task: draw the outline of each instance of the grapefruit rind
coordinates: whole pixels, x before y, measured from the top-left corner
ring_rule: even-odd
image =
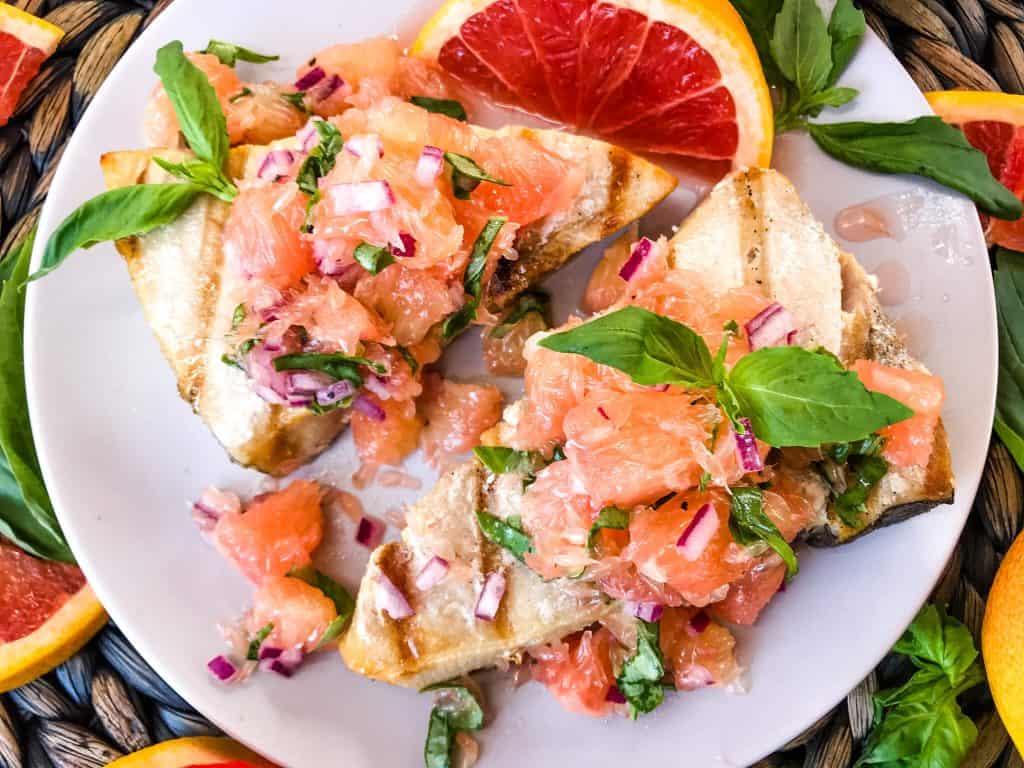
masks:
[[[1024,585],[1024,533],[1016,539],[1005,557],[997,573],[989,595],[983,623],[981,643],[987,677],[998,712],[1012,740],[1019,750],[1024,750],[1024,680],[1020,673],[1024,660],[1024,607],[1020,600],[1020,592]]]
[[[924,94],[934,112],[946,122],[959,125],[970,122],[985,121],[1000,122],[1015,125],[1024,125],[1024,96],[999,92],[967,91],[952,90],[928,92]]]
[[[44,623],[30,634],[15,641],[0,645],[0,693],[14,689],[48,672],[71,657],[82,647],[106,624],[107,615],[90,587],[86,585],[70,598]]]
[[[160,743],[111,762],[106,768],[182,768],[194,765],[208,765],[232,761],[244,761],[260,768],[277,768],[274,764],[267,761],[240,744],[228,738],[222,737],[193,737],[172,740]]]
[[[770,167],[774,137],[774,119],[770,93],[756,49],[742,20],[728,0],[670,0],[652,4],[644,0],[602,0],[649,16],[653,22],[659,21],[683,30],[711,55],[720,69],[723,84],[733,97],[739,131],[739,144],[733,162],[734,167],[753,166]],[[458,35],[463,23],[471,16],[492,4],[495,0],[448,0],[423,27],[410,49],[412,54],[436,61],[441,49],[448,40]]]
[[[41,50],[48,56],[53,54],[64,35],[64,30],[46,21],[5,3],[0,5],[0,31],[6,32],[19,39],[28,46]]]

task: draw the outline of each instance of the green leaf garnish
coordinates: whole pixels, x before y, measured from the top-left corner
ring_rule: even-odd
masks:
[[[1020,467],[1024,469],[1024,391],[1024,344],[1022,340],[1021,330],[1024,326],[1024,254],[1000,248],[996,254],[996,270],[993,275],[998,315],[999,352],[998,389],[996,408],[995,430]]]
[[[866,20],[863,12],[855,6],[852,0],[838,0],[831,15],[828,30],[831,46],[832,69],[827,82],[827,86],[833,86],[838,80],[859,48],[866,31]]]
[[[442,329],[443,339],[448,340],[453,338],[466,329],[476,317],[482,293],[482,277],[486,267],[488,256],[499,233],[508,220],[504,217],[492,217],[487,222],[474,243],[469,262],[463,279],[464,291],[467,296],[466,302],[462,308],[445,320]]]
[[[410,351],[405,346],[399,345],[396,348],[407,364],[410,368],[411,373],[415,375],[418,371],[420,367],[420,363]]]
[[[187,159],[180,163],[175,163],[155,155],[152,160],[165,171],[213,196],[230,203],[238,196],[238,190],[234,183],[225,175],[221,169],[206,161],[195,159]]]
[[[354,259],[369,273],[375,275],[388,266],[396,262],[389,248],[381,246],[374,246],[368,243],[362,242],[354,249]]]
[[[784,0],[781,9],[775,19],[773,33],[770,44],[771,55],[780,72],[789,82],[795,84],[799,97],[806,98],[820,91],[828,82],[832,69],[832,61],[828,29],[821,11],[815,0]]]
[[[515,472],[532,475],[538,463],[538,455],[532,452],[519,450],[501,446],[479,446],[473,450],[475,455],[493,474],[502,474]]]
[[[776,18],[782,7],[783,0],[730,0],[733,6],[741,16],[758,52],[761,64],[769,84],[781,87],[787,84],[776,66],[771,53],[771,42]]]
[[[23,330],[24,326],[25,294],[22,288],[27,276],[35,237],[34,231],[10,251],[3,264],[10,270],[0,290],[0,428],[0,534],[25,551],[42,558],[70,563],[76,562],[58,523],[43,481],[29,421],[24,372]]]
[[[243,89],[238,93],[234,95],[229,98],[229,103],[234,104],[241,100],[241,99],[249,97],[253,95],[253,91],[247,87],[243,87]]]
[[[651,712],[662,703],[664,695],[662,681],[665,675],[664,659],[659,644],[659,624],[637,620],[637,648],[635,654],[624,663],[616,681],[619,689],[628,702],[630,718],[635,719],[640,715]]]
[[[463,122],[467,121],[467,114],[465,109],[461,103],[457,100],[436,98],[425,96],[413,96],[408,100],[413,104],[433,113],[441,114]]]
[[[443,158],[451,165],[452,171],[451,178],[454,196],[458,199],[465,200],[469,199],[471,194],[482,182],[486,182],[502,186],[511,186],[511,184],[489,174],[470,157],[455,153],[446,151]]]
[[[482,532],[486,538],[494,544],[507,550],[520,561],[524,561],[524,555],[532,550],[532,542],[529,536],[508,523],[484,511],[477,511],[476,515]]]
[[[257,661],[259,658],[259,650],[263,643],[274,629],[274,623],[268,623],[257,632],[250,641],[247,651],[246,659],[252,661]]]
[[[301,370],[322,372],[337,380],[346,380],[352,382],[357,388],[362,386],[363,380],[359,367],[365,366],[382,375],[387,373],[386,367],[367,358],[336,353],[296,353],[284,355],[274,358],[274,367],[276,371]]]
[[[336,127],[328,121],[317,119],[313,124],[320,138],[318,145],[313,148],[300,167],[296,179],[297,187],[310,196],[307,204],[306,215],[303,231],[308,233],[312,231],[311,219],[313,207],[321,200],[322,196],[319,187],[319,181],[333,170],[337,156],[343,146],[343,137]]]
[[[175,111],[181,131],[188,145],[199,159],[207,161],[217,168],[222,170],[227,159],[229,144],[226,120],[217,95],[205,74],[185,57],[181,41],[173,41],[158,50],[154,70],[159,77]]]
[[[1020,200],[992,176],[986,156],[969,144],[960,130],[932,115],[900,123],[879,123],[857,122],[809,125],[808,130],[819,147],[833,157],[853,166],[888,173],[910,173],[930,178],[971,198],[983,212],[1007,220],[1017,220],[1024,211]]]
[[[330,577],[311,566],[307,566],[289,572],[288,576],[299,579],[318,589],[335,604],[337,616],[328,626],[316,647],[321,648],[334,640],[338,637],[353,614],[355,607],[355,600],[345,588]]]
[[[234,67],[238,60],[253,63],[264,63],[279,60],[280,56],[261,54],[238,45],[218,40],[210,40],[207,46],[202,53],[215,55],[225,66]]]
[[[247,311],[244,303],[239,303],[235,308],[232,315],[232,331],[237,330],[240,325],[244,322],[247,316]]]
[[[547,316],[550,306],[550,297],[542,291],[530,291],[520,295],[514,308],[506,316],[499,325],[495,326],[488,334],[490,338],[502,340],[523,318],[530,314],[538,314],[545,322],[545,328],[547,324]]]
[[[280,98],[298,111],[311,116],[312,111],[305,101],[306,92],[288,92],[280,94]]]
[[[475,731],[482,727],[484,718],[483,709],[473,693],[464,685],[456,681],[448,681],[424,687],[421,692],[444,691],[431,711],[424,751],[425,768],[450,768],[452,764],[452,753],[454,745],[454,736],[457,731]]]
[[[863,523],[862,517],[866,509],[866,503],[871,492],[874,488],[889,471],[889,463],[880,455],[885,441],[877,434],[870,438],[852,443],[831,446],[826,453],[837,464],[846,468],[844,475],[845,486],[840,492],[833,488],[829,475],[825,472],[825,477],[830,486],[834,508],[842,521],[849,527],[860,528]]]
[[[592,547],[595,538],[601,529],[625,530],[629,528],[630,519],[629,512],[613,506],[609,506],[602,509],[593,523],[588,534],[588,547]]]
[[[773,549],[785,562],[787,569],[787,578],[791,579],[799,570],[797,558],[793,550],[774,523],[768,518],[763,509],[763,491],[758,487],[732,487],[729,527],[734,539],[742,546],[750,546],[763,542]]]

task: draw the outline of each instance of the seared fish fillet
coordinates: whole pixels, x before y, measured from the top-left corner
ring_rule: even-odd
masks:
[[[243,291],[237,275],[225,262],[220,240],[230,206],[205,195],[179,220],[148,234],[119,241],[116,246],[124,258],[145,314],[177,378],[179,391],[237,463],[274,475],[285,475],[325,450],[344,427],[348,416],[343,410],[317,416],[308,410],[268,404],[252,391],[243,372],[221,363],[233,313]],[[676,181],[669,173],[629,152],[600,141],[556,131],[507,128],[496,132],[475,128],[485,134],[527,136],[586,171],[585,183],[570,209],[555,213],[520,230],[516,244],[519,260],[502,262],[487,289],[487,304],[498,309],[582,249],[644,215],[674,189]],[[186,156],[178,150],[114,152],[103,156],[101,163],[108,189],[143,183],[163,183],[175,180],[150,160],[154,153],[173,160]],[[269,148],[264,147],[240,147],[232,150],[228,168],[234,178],[252,177]]]
[[[491,476],[475,459],[445,474],[431,492],[409,510],[401,542],[386,543],[375,551],[361,585],[352,624],[340,644],[341,655],[351,669],[366,676],[399,685],[418,688],[507,660],[516,660],[523,648],[559,639],[599,619],[613,609],[613,605],[590,585],[568,579],[543,580],[503,549],[484,539],[475,516],[478,509],[503,518],[516,513],[523,493],[520,475]],[[476,619],[474,611],[485,578],[496,570],[506,575],[506,589],[494,622]],[[379,607],[377,592],[382,573],[407,596],[416,614],[397,622]],[[426,562],[440,552],[454,564],[446,579],[427,592],[418,591],[413,583]]]
[[[909,353],[878,302],[876,280],[865,272],[853,256],[842,251],[807,208],[790,182],[783,175],[771,170],[738,170],[718,184],[670,241],[670,265],[699,272],[718,290],[755,285],[793,314],[806,339],[806,346],[822,346],[837,355],[848,365],[858,359],[870,359],[886,365],[925,370]],[[808,542],[822,547],[843,543],[878,527],[900,521],[953,499],[954,481],[947,437],[941,422],[936,430],[932,454],[928,467],[893,468],[875,488],[868,501],[862,529],[846,527],[828,505],[828,488],[822,476],[808,467],[808,451],[783,450],[785,471],[795,472],[802,481],[807,497],[816,501],[821,511],[820,520],[807,534]]]

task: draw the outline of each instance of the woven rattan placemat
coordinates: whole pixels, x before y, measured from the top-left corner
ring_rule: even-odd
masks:
[[[219,733],[150,669],[114,627],[108,627],[84,650],[53,673],[0,698],[0,768],[101,768],[114,758],[166,739]],[[0,258],[34,226],[66,142],[98,88],[133,39],[172,0],[16,0],[12,4],[53,21],[67,32],[58,50],[26,92],[10,124],[0,131]],[[862,0],[870,26],[891,47],[922,90],[965,88],[1024,93],[1024,3],[1020,0]],[[1024,483],[1005,447],[993,440],[981,488],[962,539],[933,597],[971,628],[978,646],[986,596],[1001,558],[1024,523]],[[888,657],[848,698],[780,752],[758,763],[758,767],[846,768],[852,764],[872,718],[871,693],[906,677],[907,670],[898,657]],[[965,708],[979,726],[979,740],[964,764],[964,768],[1024,768],[1024,762],[1012,746],[984,686],[967,694]]]

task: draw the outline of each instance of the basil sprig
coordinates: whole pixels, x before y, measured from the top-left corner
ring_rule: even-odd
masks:
[[[232,200],[238,191],[224,173],[229,147],[226,121],[217,96],[205,74],[186,58],[181,41],[173,41],[158,51],[154,70],[159,77],[175,111],[181,131],[196,158],[177,164],[157,158],[159,166],[186,182],[182,184],[141,184],[107,191],[84,203],[59,225],[48,241],[39,269],[28,280],[35,280],[56,269],[73,252],[106,241],[142,234],[174,221],[184,213],[201,192],[206,192],[224,200]]]
[[[468,200],[471,194],[482,182],[486,182],[502,186],[511,186],[511,184],[493,176],[486,171],[468,156],[446,151],[443,158],[452,167],[451,178],[454,196],[461,200]]]
[[[459,731],[476,731],[482,727],[484,720],[483,709],[476,697],[465,685],[457,681],[448,681],[424,687],[421,692],[444,691],[432,710],[429,721],[427,738],[424,749],[424,759],[426,768],[451,768],[455,734]]]
[[[616,680],[617,686],[629,704],[629,716],[635,720],[641,714],[646,714],[657,708],[663,701],[664,693],[662,681],[665,675],[665,665],[659,642],[660,624],[637,620],[637,649],[633,656],[624,663]]]
[[[29,421],[24,373],[23,338],[25,295],[22,288],[28,273],[34,239],[34,231],[9,253],[0,266],[4,266],[4,281],[0,291],[0,534],[25,551],[42,558],[73,563],[74,558],[59,526],[43,481]]]
[[[225,66],[234,67],[238,60],[253,63],[265,63],[279,60],[280,56],[262,54],[232,43],[211,39],[202,53],[215,55]]]
[[[1020,467],[1024,470],[1024,345],[1020,338],[1020,329],[1024,328],[1024,254],[1000,248],[996,255],[996,269],[994,278],[998,315],[999,349],[998,393],[996,407],[995,430]]]
[[[525,554],[532,551],[532,542],[529,536],[519,529],[508,522],[483,511],[477,511],[476,516],[481,530],[486,538],[494,544],[507,550],[520,561],[524,561]]]
[[[487,222],[474,243],[469,262],[463,279],[466,301],[462,308],[446,319],[442,327],[443,339],[449,340],[465,330],[476,317],[482,293],[482,279],[487,263],[487,258],[499,233],[508,220],[504,217],[492,217]]]
[[[763,541],[783,559],[787,568],[787,579],[796,575],[799,569],[797,558],[792,548],[782,535],[777,527],[765,513],[763,507],[763,492],[758,486],[732,488],[729,524],[730,531],[736,542],[743,546],[750,546]]]
[[[963,712],[957,700],[961,694],[983,682],[985,676],[977,660],[978,653],[969,630],[940,607],[930,605],[924,607],[894,648],[894,652],[908,657],[916,670],[907,682],[898,687],[881,691],[874,695],[874,721],[862,752],[854,768],[869,766],[906,766],[910,768],[955,768],[961,764],[978,737],[977,727]]]
[[[636,306],[628,306],[573,328],[544,338],[539,345],[558,352],[578,354],[627,373],[636,383],[647,385],[674,384],[700,389],[716,388],[721,405],[736,424],[741,416],[749,418],[758,438],[776,447],[799,446],[817,447],[822,444],[854,441],[913,415],[912,411],[892,398],[866,389],[856,376],[826,352],[814,352],[798,347],[769,347],[744,355],[730,372],[722,365],[715,365],[704,339],[686,325]]]
[[[308,566],[290,571],[288,576],[299,579],[319,590],[334,603],[337,615],[328,626],[319,641],[317,647],[321,648],[339,637],[346,624],[354,613],[355,607],[355,600],[345,588],[333,579],[312,566]]]
[[[444,99],[425,96],[412,96],[409,100],[411,103],[433,113],[441,114],[463,122],[467,121],[467,114],[465,109],[459,101],[451,99]]]

